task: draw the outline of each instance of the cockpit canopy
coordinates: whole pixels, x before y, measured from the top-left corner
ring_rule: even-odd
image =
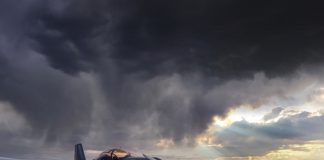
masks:
[[[106,151],[100,154],[98,159],[96,160],[119,160],[124,158],[127,157],[131,156],[131,154],[130,153],[125,151],[121,149],[112,149],[108,151]]]

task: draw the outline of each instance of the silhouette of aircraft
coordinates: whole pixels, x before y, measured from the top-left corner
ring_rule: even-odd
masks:
[[[128,152],[125,151],[121,149],[110,149],[112,150],[105,151],[101,153],[98,157],[92,160],[161,160],[160,158],[154,157],[150,157],[144,154],[143,155],[142,157],[134,156],[133,156]],[[76,144],[75,147],[75,151],[74,160],[86,160],[82,144]]]

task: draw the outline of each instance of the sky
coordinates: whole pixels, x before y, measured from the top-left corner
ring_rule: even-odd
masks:
[[[284,160],[307,159],[318,160],[324,157],[324,46],[324,12],[320,2],[312,1],[304,1],[214,0],[166,0],[160,1],[134,0],[3,0],[0,3],[0,160],[54,160],[73,159],[74,144],[83,143],[88,158],[94,158],[102,151],[112,147],[123,148],[135,153],[145,153],[172,160],[192,159],[211,160],[266,160],[271,159]]]

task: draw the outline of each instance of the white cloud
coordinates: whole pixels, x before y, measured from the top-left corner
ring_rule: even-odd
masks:
[[[18,133],[29,128],[29,127],[24,117],[16,112],[10,104],[11,103],[5,102],[1,102],[0,100],[0,131],[7,131],[13,133]]]

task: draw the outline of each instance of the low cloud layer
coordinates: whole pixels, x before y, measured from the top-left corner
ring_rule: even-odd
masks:
[[[261,156],[274,150],[278,149],[283,146],[293,144],[302,144],[305,142],[313,140],[321,140],[324,138],[322,134],[323,130],[323,127],[321,127],[321,122],[323,121],[324,117],[323,115],[315,116],[311,116],[311,113],[307,112],[303,112],[298,114],[279,119],[278,121],[264,124],[252,123],[245,121],[236,122],[227,128],[216,134],[217,139],[215,143],[223,144],[222,148],[218,149],[223,155],[228,156]]]

